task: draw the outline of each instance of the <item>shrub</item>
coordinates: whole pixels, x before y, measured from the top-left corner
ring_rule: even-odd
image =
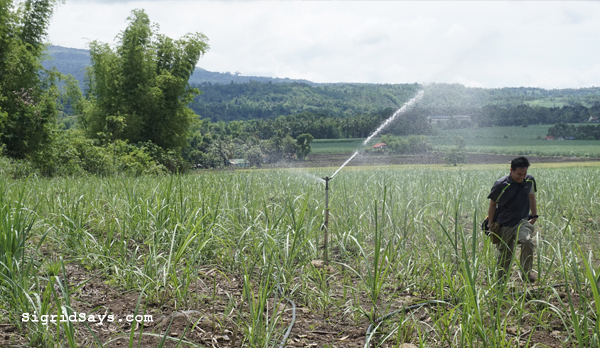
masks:
[[[186,161],[181,156],[180,152],[173,149],[165,150],[157,145],[150,141],[137,143],[135,146],[151,156],[153,160],[164,167],[170,172],[177,173],[182,173],[187,170],[188,165]]]
[[[114,160],[107,149],[96,145],[93,140],[85,138],[80,134],[76,132],[67,132],[59,131],[54,134],[51,145],[41,151],[35,153],[32,157],[32,164],[45,176],[78,175],[89,173],[92,174],[105,175],[113,173],[114,169],[112,163]]]
[[[6,157],[0,155],[0,177],[6,177],[15,179],[19,179],[26,178],[30,176],[37,176],[38,174],[37,170],[31,165],[30,161],[26,160],[19,160]]]
[[[251,166],[256,167],[260,167],[263,162],[263,155],[260,149],[260,147],[256,146],[252,146],[246,153],[244,157],[244,158],[248,163]]]
[[[157,163],[147,151],[147,147],[143,146],[139,147],[127,143],[121,140],[117,140],[112,146],[117,156],[117,167],[118,171],[128,175],[132,175],[137,176],[145,174],[158,175],[164,174],[168,172],[167,168],[164,165]]]

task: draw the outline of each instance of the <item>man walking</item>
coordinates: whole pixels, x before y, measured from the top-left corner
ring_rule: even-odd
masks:
[[[500,253],[498,259],[498,279],[502,282],[510,270],[510,266],[516,240],[521,246],[520,265],[522,269],[522,277],[532,283],[536,281],[536,276],[532,273],[533,257],[535,246],[533,239],[534,225],[538,218],[535,193],[537,189],[535,179],[527,173],[530,164],[526,157],[517,157],[511,161],[510,174],[503,177],[495,182],[488,197],[490,201],[488,213],[491,232],[496,234],[500,240],[498,247]]]

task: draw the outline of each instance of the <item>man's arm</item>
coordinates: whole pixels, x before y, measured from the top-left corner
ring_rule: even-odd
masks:
[[[490,200],[490,203],[488,211],[489,223],[490,227],[495,220],[496,206],[496,202],[492,200]]]
[[[538,215],[537,208],[537,204],[536,200],[535,193],[530,193],[532,194],[529,194],[530,207],[531,213],[532,215],[536,216]],[[529,222],[530,224],[534,224],[537,220],[537,218],[532,218]]]

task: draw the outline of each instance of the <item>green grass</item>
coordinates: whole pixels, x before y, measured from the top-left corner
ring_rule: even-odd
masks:
[[[472,129],[436,129],[435,134],[429,137],[435,151],[445,152],[455,147],[455,140],[457,136],[465,138],[466,152],[514,155],[526,155],[572,157],[600,158],[600,141],[581,140],[547,141],[542,139],[547,136],[549,125],[535,125],[526,127],[492,127]],[[358,149],[361,150],[365,148],[362,144],[363,139],[318,139],[311,142],[312,154],[334,154],[345,153],[349,154]],[[379,139],[373,139],[372,144],[376,143]]]
[[[524,104],[525,104],[532,107],[542,107],[549,108],[556,107],[560,108],[565,106],[566,105],[570,105],[570,103],[567,99],[559,98],[547,98],[545,99],[540,99],[529,101],[525,101]]]
[[[436,135],[430,137],[434,150],[447,151],[455,146],[454,139],[458,136],[465,138],[466,152],[505,154],[513,155],[517,154],[545,156],[568,156],[600,158],[600,141],[576,140],[552,141],[542,140],[547,134],[549,125],[537,125],[525,127],[493,127],[473,129],[463,129],[437,130]]]
[[[311,154],[328,154],[347,153],[351,153],[358,149],[364,148],[362,142],[366,139],[360,138],[353,139],[316,139],[311,142]]]

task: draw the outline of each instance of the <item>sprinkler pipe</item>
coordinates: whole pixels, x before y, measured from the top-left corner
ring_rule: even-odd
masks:
[[[292,329],[296,321],[296,304],[288,297],[285,294],[281,288],[279,284],[277,284],[277,286],[278,290],[282,297],[288,301],[288,302],[292,307],[292,319],[283,337],[279,346],[279,348],[284,348],[286,344]]]
[[[329,265],[328,258],[328,235],[329,209],[328,205],[329,201],[329,182],[333,177],[325,177],[321,179],[325,180],[325,212],[324,223],[322,227],[324,232],[323,255],[323,259],[325,267]]]

